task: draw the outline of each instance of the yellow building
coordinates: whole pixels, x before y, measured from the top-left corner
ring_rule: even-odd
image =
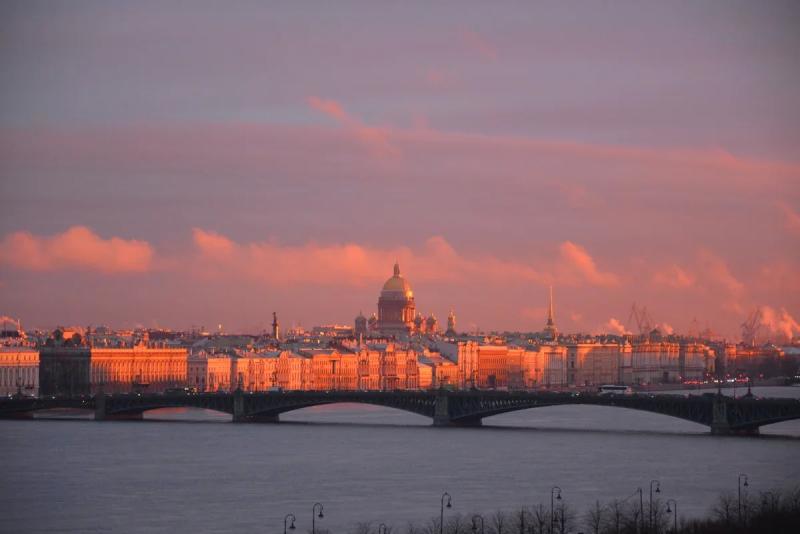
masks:
[[[142,343],[131,348],[91,348],[90,353],[90,390],[92,394],[102,391],[106,393],[122,393],[134,390],[159,391],[176,387],[184,387],[187,382],[187,366],[188,354],[186,349],[148,347]]]
[[[20,393],[31,396],[38,396],[39,382],[39,352],[29,348],[12,346],[0,348],[0,395],[5,396]]]

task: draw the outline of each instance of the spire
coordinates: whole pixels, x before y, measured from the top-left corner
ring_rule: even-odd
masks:
[[[549,288],[549,302],[547,322],[547,326],[554,326],[554,308],[553,301],[552,284]]]
[[[394,265],[394,269],[393,271],[394,277],[399,277],[400,275],[400,270],[399,263],[397,260]]]
[[[279,340],[280,333],[280,329],[278,321],[276,312],[273,312],[272,332],[272,336],[275,340]]]

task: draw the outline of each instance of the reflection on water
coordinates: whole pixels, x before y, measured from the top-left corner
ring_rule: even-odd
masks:
[[[231,416],[202,410],[167,409],[146,413],[146,420],[183,420],[189,423],[61,421],[0,421],[0,454],[4,460],[0,489],[4,510],[1,532],[86,532],[114,530],[124,532],[243,532],[279,530],[285,513],[295,512],[299,530],[310,529],[311,505],[318,500],[326,506],[320,526],[342,533],[359,521],[383,522],[401,528],[410,520],[421,522],[438,514],[439,497],[444,489],[453,495],[453,513],[489,512],[547,501],[551,485],[561,486],[567,504],[581,511],[600,500],[626,496],[655,477],[661,481],[663,499],[676,498],[682,514],[703,515],[721,490],[736,490],[736,474],[748,473],[753,492],[799,480],[798,438],[742,438],[710,437],[705,427],[669,417],[623,409],[589,406],[562,406],[514,412],[486,419],[487,429],[431,429],[429,420],[409,413],[366,405],[326,405],[281,415],[286,424],[226,424]],[[800,421],[765,427],[764,432],[800,435]]]

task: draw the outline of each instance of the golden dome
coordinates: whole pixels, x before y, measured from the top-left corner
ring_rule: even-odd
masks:
[[[386,281],[382,289],[382,295],[387,293],[394,294],[401,294],[407,298],[413,298],[413,292],[409,283],[400,274],[400,270],[397,262],[394,267],[394,275]]]

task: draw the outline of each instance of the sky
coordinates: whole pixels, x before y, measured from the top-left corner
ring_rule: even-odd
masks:
[[[262,331],[276,311],[284,327],[352,322],[359,311],[370,314],[396,259],[414,290],[418,310],[443,320],[452,307],[460,330],[539,330],[545,323],[548,287],[553,285],[557,325],[566,332],[636,332],[629,315],[632,303],[645,307],[665,332],[707,328],[733,340],[750,313],[760,306],[765,336],[800,335],[800,31],[800,6],[795,2],[403,2],[390,4],[370,2],[67,2],[8,1],[0,4],[0,313],[21,319],[24,326],[95,325],[185,328],[222,325],[226,331]]]

